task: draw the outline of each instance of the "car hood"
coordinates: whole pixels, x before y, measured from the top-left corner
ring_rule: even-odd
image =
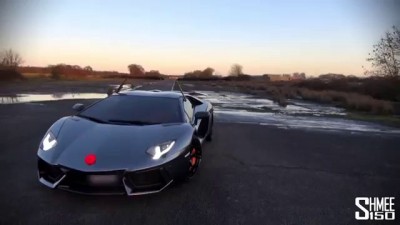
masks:
[[[184,148],[190,143],[193,132],[192,127],[188,124],[184,123],[176,124],[166,124],[139,126],[127,125],[105,124],[93,122],[79,117],[74,116],[65,119],[63,124],[58,133],[57,138],[57,144],[53,149],[46,151],[39,150],[39,156],[50,163],[56,165],[61,165],[70,168],[83,171],[135,170],[145,169],[165,163],[179,155]],[[174,140],[175,144],[171,150],[163,157],[158,160],[153,160],[146,150],[152,146]],[[96,155],[96,163],[90,166],[85,163],[85,158],[88,154],[92,154]]]

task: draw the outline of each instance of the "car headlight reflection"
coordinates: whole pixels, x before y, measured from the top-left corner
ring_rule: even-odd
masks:
[[[147,150],[147,153],[154,157],[151,158],[155,160],[157,160],[158,159],[165,154],[171,150],[175,142],[176,141],[170,141],[152,147]]]
[[[40,148],[45,151],[47,151],[51,149],[56,146],[57,142],[56,138],[54,136],[51,132],[48,132],[45,136],[41,144]]]

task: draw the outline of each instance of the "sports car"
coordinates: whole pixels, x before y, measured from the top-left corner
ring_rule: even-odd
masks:
[[[88,106],[77,103],[72,108],[77,111],[75,115],[64,117],[55,122],[48,130],[41,141],[37,154],[38,158],[38,177],[40,182],[46,186],[53,189],[57,188],[78,193],[103,195],[108,194],[135,195],[156,193],[163,190],[175,181],[190,179],[197,171],[202,160],[203,144],[205,140],[210,141],[212,137],[213,119],[213,108],[211,103],[182,92],[168,91],[149,91],[130,90],[111,94],[107,97]]]

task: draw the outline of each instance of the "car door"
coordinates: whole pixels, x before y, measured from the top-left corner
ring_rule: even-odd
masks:
[[[193,126],[194,117],[193,119],[194,115],[194,109],[192,103],[187,99],[183,101],[184,109],[185,112],[187,117],[188,117],[188,119]]]

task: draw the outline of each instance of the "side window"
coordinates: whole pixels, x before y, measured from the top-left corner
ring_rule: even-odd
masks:
[[[184,100],[184,109],[189,117],[190,122],[191,121],[193,117],[193,107],[191,103],[187,98],[185,102]]]

